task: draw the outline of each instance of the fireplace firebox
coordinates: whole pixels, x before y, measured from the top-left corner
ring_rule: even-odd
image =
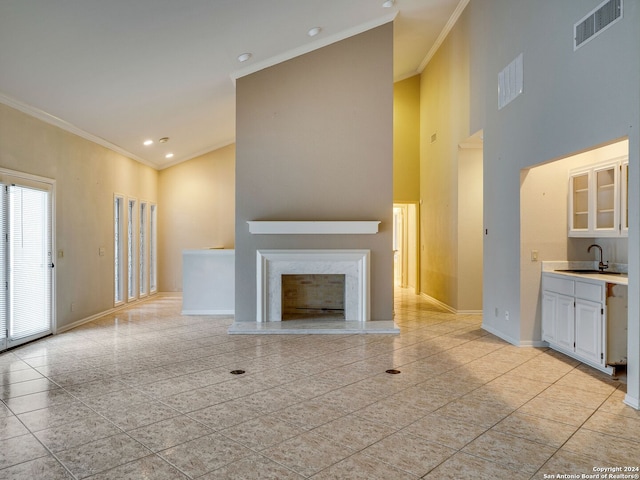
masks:
[[[310,276],[305,279],[298,278],[297,283],[307,282],[312,276],[325,277],[335,290],[337,283],[335,276],[342,277],[340,285],[342,303],[340,320],[362,322],[370,320],[369,301],[369,250],[257,250],[257,322],[278,322],[288,319],[288,314],[285,314],[284,309],[287,297],[292,295],[283,293],[283,276]],[[303,312],[307,316],[310,312]],[[316,304],[311,308],[317,308]]]
[[[345,274],[285,274],[281,277],[282,285],[282,321],[293,320],[309,320],[313,319],[326,320],[345,320]]]

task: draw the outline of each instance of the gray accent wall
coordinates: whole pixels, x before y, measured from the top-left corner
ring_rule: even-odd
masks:
[[[241,78],[237,79],[236,140],[236,321],[256,321],[256,250],[263,249],[371,249],[371,320],[392,320],[393,306],[392,210],[393,200],[393,25],[390,23]],[[379,233],[374,235],[251,235],[246,222],[254,220],[381,220]]]
[[[533,324],[535,316],[521,314],[522,297],[531,290],[521,276],[521,261],[527,261],[528,252],[521,252],[520,225],[520,174],[523,169],[627,137],[629,141],[629,226],[628,253],[629,275],[629,344],[628,401],[640,403],[640,173],[640,54],[640,2],[631,0],[624,1],[624,18],[619,22],[574,52],[572,41],[573,25],[592,9],[601,4],[600,0],[535,1],[525,0],[472,0],[469,6],[471,18],[471,131],[484,130],[484,226],[488,233],[484,236],[483,327],[518,345],[534,345],[538,339]],[[523,52],[524,92],[499,112],[497,106],[497,73]],[[508,321],[503,314],[507,309],[511,313]]]

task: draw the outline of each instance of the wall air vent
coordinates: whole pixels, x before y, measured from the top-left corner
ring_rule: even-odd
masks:
[[[574,51],[586,43],[623,18],[623,0],[606,0],[575,24],[574,25]]]
[[[523,55],[521,52],[517,57],[498,74],[498,109],[501,110],[503,108],[523,92]]]

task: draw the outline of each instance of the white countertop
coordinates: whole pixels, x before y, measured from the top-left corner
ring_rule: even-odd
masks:
[[[542,273],[559,275],[608,283],[622,285],[628,285],[627,265],[623,264],[611,264],[610,271],[615,272],[619,272],[619,274],[597,273],[580,273],[561,271],[558,270],[579,269],[583,269],[598,270],[597,263],[593,262],[579,262],[558,261],[554,262],[542,262]]]

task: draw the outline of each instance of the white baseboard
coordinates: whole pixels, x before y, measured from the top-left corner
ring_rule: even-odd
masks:
[[[482,327],[483,329],[509,343],[516,346],[520,346],[520,342],[519,340],[506,335],[502,332],[488,325],[483,322]]]
[[[640,399],[632,397],[628,394],[626,394],[624,399],[624,403],[629,406],[637,410],[640,410]]]
[[[530,341],[520,341],[518,345],[522,347],[533,347],[531,348],[547,347],[548,349],[548,345],[546,342],[539,340],[532,340]]]
[[[159,293],[154,293],[143,298],[116,306],[112,308],[81,319],[61,327],[56,327],[54,334],[62,333],[97,319],[103,316],[108,315],[148,300],[156,298],[159,296],[166,296],[165,294]]]
[[[181,313],[183,315],[235,315],[235,309],[231,309],[229,310],[182,310]]]
[[[458,310],[432,297],[425,293],[421,292],[420,295],[423,299],[424,298],[430,302],[435,304],[439,307],[444,309],[449,312],[453,314],[462,315],[482,315],[482,310]]]

